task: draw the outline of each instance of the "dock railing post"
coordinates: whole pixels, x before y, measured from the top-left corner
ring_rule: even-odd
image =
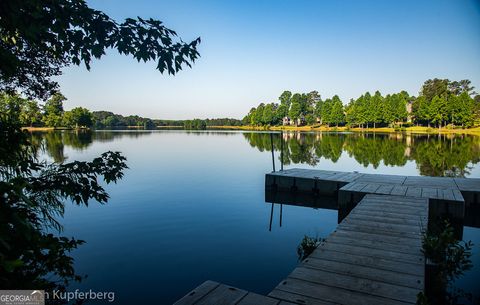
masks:
[[[281,150],[280,152],[281,156],[281,169],[279,170],[283,171],[283,147],[284,145],[283,140],[284,142],[283,137],[283,129],[280,134]]]
[[[273,168],[273,172],[275,172],[275,167],[274,152],[273,134],[274,133],[270,133],[271,145],[272,162]]]

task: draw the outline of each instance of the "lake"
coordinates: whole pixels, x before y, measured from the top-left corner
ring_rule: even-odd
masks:
[[[266,295],[298,264],[297,247],[304,235],[324,237],[334,230],[337,224],[337,211],[287,205],[283,205],[280,223],[280,206],[271,204],[265,201],[264,175],[272,170],[271,146],[274,145],[276,170],[280,168],[280,147],[284,147],[283,160],[284,168],[296,167],[372,173],[415,175],[480,177],[480,137],[456,135],[361,134],[357,133],[288,133],[246,132],[205,131],[191,132],[170,130],[166,131],[104,131],[84,132],[64,131],[32,134],[33,139],[44,143],[44,158],[57,162],[79,160],[90,160],[108,150],[119,151],[126,157],[129,168],[120,183],[106,187],[112,198],[104,205],[91,203],[88,208],[67,205],[64,220],[64,235],[85,240],[85,244],[73,253],[77,273],[89,277],[71,289],[115,292],[115,304],[170,304],[204,281],[209,279]],[[464,227],[464,239],[475,242],[473,261],[475,267],[458,282],[466,290],[474,291],[480,279],[480,228]]]

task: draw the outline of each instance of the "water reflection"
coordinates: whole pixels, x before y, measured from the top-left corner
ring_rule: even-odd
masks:
[[[474,136],[449,134],[447,135],[378,134],[354,133],[297,133],[277,133],[273,138],[274,149],[280,152],[283,140],[283,154],[279,154],[278,160],[284,164],[302,163],[314,166],[318,164],[322,158],[336,163],[344,153],[365,167],[372,165],[375,169],[382,163],[388,166],[403,166],[409,161],[414,161],[421,175],[436,176],[464,177],[469,175],[471,170],[480,160],[480,137]],[[251,146],[263,151],[271,149],[270,135],[263,133],[244,133],[245,138]]]
[[[110,131],[70,130],[66,130],[64,131],[34,132],[31,133],[31,141],[39,148],[43,149],[44,152],[56,162],[60,163],[65,161],[67,157],[64,153],[65,147],[68,147],[78,151],[83,151],[90,147],[95,142],[112,142],[116,139],[125,137],[132,138],[137,138],[150,135],[153,131]]]
[[[381,165],[402,167],[409,161],[414,161],[421,175],[438,176],[464,177],[469,175],[474,165],[480,162],[480,137],[465,135],[428,135],[356,133],[308,133],[291,132],[282,134],[276,133],[272,138],[275,151],[280,152],[283,144],[283,154],[277,153],[279,161],[286,165],[293,164],[307,164],[312,166],[319,165],[321,158],[337,163],[342,155],[352,158],[364,167],[371,166],[376,169]],[[112,142],[119,138],[137,138],[149,136],[158,131],[145,130],[123,131],[96,131],[81,130],[71,131],[32,132],[32,142],[41,145],[50,157],[56,162],[63,162],[66,158],[64,152],[65,146],[80,151],[85,150],[95,142]],[[250,145],[262,152],[271,150],[271,138],[270,133],[260,132],[246,132],[242,134]],[[225,135],[237,135],[237,132],[206,131],[200,132],[170,131],[159,131],[171,133],[181,133],[194,136]]]
[[[207,131],[187,131],[179,130],[157,131],[138,129],[140,130],[100,130],[96,131],[86,130],[62,130],[43,132],[45,131],[35,131],[31,133],[31,140],[38,148],[42,148],[45,153],[56,162],[60,163],[64,162],[67,158],[63,152],[66,147],[71,148],[77,151],[83,151],[90,147],[95,142],[105,143],[114,141],[121,138],[129,138],[134,139],[152,135],[157,132],[167,132],[170,134],[178,133],[196,136],[214,135],[233,136],[237,132]]]

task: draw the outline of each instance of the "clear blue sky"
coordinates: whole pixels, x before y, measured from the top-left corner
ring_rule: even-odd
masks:
[[[138,63],[133,58],[119,55],[114,50],[93,64],[90,73],[82,67],[68,67],[59,79],[62,92],[67,96],[66,109],[81,106],[94,110],[108,110],[121,114],[135,114],[153,118],[176,119],[218,117],[241,117],[259,103],[276,101],[282,91],[303,92],[318,90],[323,98],[338,94],[344,102],[365,92],[379,90],[384,94],[405,90],[416,96],[422,83],[429,78],[470,79],[480,92],[480,1],[467,0],[393,1],[304,1],[284,0],[218,1],[90,0],[89,5],[104,12],[119,21],[127,17],[151,17],[162,21],[188,42],[200,35],[202,42],[199,49],[201,57],[191,69],[187,68],[175,76],[162,75],[155,69],[156,63]]]

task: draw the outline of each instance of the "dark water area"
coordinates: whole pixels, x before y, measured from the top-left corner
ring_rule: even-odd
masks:
[[[73,253],[77,273],[89,276],[71,289],[115,292],[115,304],[170,304],[206,280],[213,280],[266,295],[298,264],[297,247],[304,235],[324,237],[334,230],[337,224],[337,210],[287,205],[273,205],[265,200],[264,175],[272,170],[272,143],[275,151],[274,161],[278,171],[281,161],[280,150],[283,146],[283,163],[285,168],[296,167],[389,174],[470,177],[480,178],[480,137],[460,135],[429,135],[334,133],[299,133],[271,134],[266,132],[184,131],[139,131],[53,132],[32,134],[33,140],[44,143],[44,157],[55,162],[91,159],[108,150],[119,151],[126,157],[129,168],[120,183],[106,187],[112,198],[104,205],[92,203],[88,208],[68,204],[65,213],[63,235],[82,239],[87,242]],[[464,227],[464,239],[473,241],[475,245],[472,260],[475,267],[457,282],[463,289],[474,292],[480,280],[480,228]]]

